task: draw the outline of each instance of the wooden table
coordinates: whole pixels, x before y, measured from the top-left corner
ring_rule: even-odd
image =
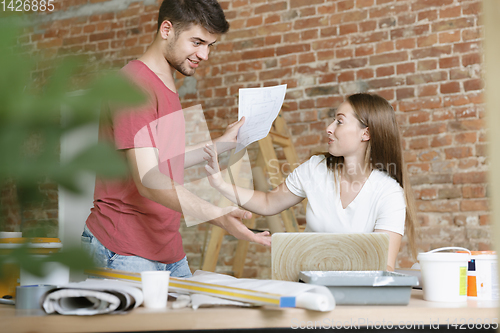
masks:
[[[390,328],[397,329],[400,325],[407,329],[422,329],[423,325],[445,328],[454,324],[461,328],[471,327],[484,328],[486,323],[498,327],[498,316],[497,301],[477,301],[469,300],[466,304],[425,302],[421,290],[413,290],[409,306],[337,306],[333,311],[324,313],[294,308],[275,308],[271,307],[251,308],[224,307],[193,309],[179,309],[151,310],[141,307],[127,314],[121,315],[104,315],[88,317],[49,315],[17,310],[12,306],[0,304],[0,331],[9,333],[22,332],[66,332],[117,332],[183,330],[264,328],[289,328],[324,327],[350,328],[365,327],[376,329]]]

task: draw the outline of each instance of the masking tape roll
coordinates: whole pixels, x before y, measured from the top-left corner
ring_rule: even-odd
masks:
[[[15,303],[16,305],[16,309],[42,309],[41,305],[42,297],[48,292],[58,287],[54,285],[27,285],[23,286],[16,286],[16,299]]]

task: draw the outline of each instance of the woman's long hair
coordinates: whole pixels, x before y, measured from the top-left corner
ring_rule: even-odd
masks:
[[[378,95],[365,93],[358,93],[348,97],[347,99],[362,127],[368,127],[370,138],[367,142],[368,144],[365,156],[365,163],[373,169],[377,169],[387,173],[398,182],[403,189],[406,202],[406,210],[405,233],[407,236],[412,256],[416,257],[416,247],[415,242],[416,208],[413,194],[407,173],[403,160],[403,153],[401,136],[399,130],[395,117],[395,113],[390,103]],[[326,152],[327,165],[330,170],[340,172],[344,162],[344,157],[336,157]]]

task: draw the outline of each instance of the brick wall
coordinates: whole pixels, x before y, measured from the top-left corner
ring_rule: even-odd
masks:
[[[283,111],[301,161],[305,161],[312,153],[326,148],[325,128],[329,124],[331,113],[348,95],[360,91],[376,92],[389,100],[394,107],[404,138],[405,158],[416,196],[420,227],[419,250],[451,245],[468,247],[472,250],[490,249],[489,202],[487,196],[487,163],[482,78],[482,26],[480,1],[454,0],[353,0],[339,1],[317,0],[232,0],[220,1],[231,24],[230,32],[221,38],[214,48],[208,62],[202,65],[193,78],[178,78],[183,106],[202,104],[212,136],[218,136],[228,124],[237,119],[237,94],[239,88],[288,84],[288,90]],[[157,1],[58,1],[60,8],[51,21],[39,22],[20,39],[27,47],[49,58],[66,53],[84,54],[89,58],[89,72],[112,66],[119,67],[143,53],[153,37],[156,24]],[[193,270],[200,267],[201,251],[208,232],[205,226],[182,228],[185,247]],[[252,244],[246,263],[245,277],[270,277],[270,258],[268,249]],[[217,270],[223,272],[229,271],[236,242],[228,237],[224,242]],[[399,257],[399,266],[411,265],[405,243]]]

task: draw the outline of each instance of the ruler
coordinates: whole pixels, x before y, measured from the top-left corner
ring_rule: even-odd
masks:
[[[214,284],[188,280],[182,278],[170,277],[169,282],[169,291],[184,293],[195,293],[218,297],[230,300],[244,302],[256,305],[269,305],[283,308],[288,307],[295,307],[295,297],[285,296],[277,294],[257,291],[249,289],[230,287]],[[141,278],[140,273],[129,272],[103,268],[98,268],[84,271],[89,277],[95,277],[121,280],[141,284]]]

